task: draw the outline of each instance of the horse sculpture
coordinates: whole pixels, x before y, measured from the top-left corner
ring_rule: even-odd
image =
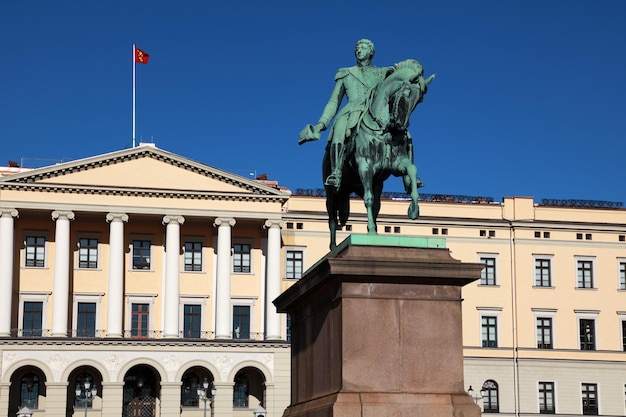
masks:
[[[367,228],[369,234],[377,234],[376,220],[380,210],[380,199],[383,189],[383,183],[391,175],[402,176],[406,192],[410,195],[411,201],[408,211],[409,218],[417,219],[419,215],[418,190],[423,184],[417,176],[417,169],[413,162],[413,148],[412,139],[407,130],[411,114],[417,105],[422,101],[427,90],[427,86],[434,78],[433,74],[425,81],[421,64],[414,60],[405,60],[395,65],[393,72],[373,89],[369,101],[368,110],[364,112],[355,131],[347,142],[347,155],[343,168],[341,186],[336,193],[330,187],[326,187],[326,206],[329,219],[330,239],[330,249],[336,247],[336,231],[344,226],[348,220],[350,209],[350,195],[354,193],[363,199],[367,212],[368,223]],[[328,145],[323,160],[323,179],[330,173],[330,154]]]

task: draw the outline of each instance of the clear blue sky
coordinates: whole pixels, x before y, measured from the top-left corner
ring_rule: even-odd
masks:
[[[426,185],[421,192],[489,196],[499,201],[503,196],[520,195],[542,198],[588,199],[626,202],[626,1],[530,0],[419,1],[415,0],[357,1],[350,0],[282,1],[48,1],[5,0],[0,3],[0,164],[24,159],[28,167],[36,158],[72,160],[129,147],[132,137],[132,43],[151,54],[149,65],[137,65],[136,136],[168,151],[247,177],[250,172],[265,173],[292,189],[321,187],[320,165],[326,139],[297,146],[297,134],[306,123],[316,123],[331,92],[336,68],[354,65],[353,47],[358,38],[370,38],[376,45],[375,65],[386,66],[407,58],[420,59],[427,74],[435,72],[438,76],[412,117],[410,129],[417,147],[416,165]],[[401,191],[401,179],[390,179],[384,190]]]

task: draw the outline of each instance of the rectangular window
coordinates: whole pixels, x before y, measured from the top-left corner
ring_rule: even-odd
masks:
[[[480,262],[485,264],[485,266],[481,272],[481,276],[480,285],[496,285],[496,258],[492,257],[480,257]]]
[[[22,332],[22,336],[42,336],[43,302],[35,302],[25,301],[23,305],[23,313]]]
[[[202,242],[184,242],[184,270],[186,271],[197,272],[202,271]]]
[[[593,277],[593,261],[589,260],[577,260],[577,288],[594,288]]]
[[[185,304],[183,308],[183,318],[184,322],[183,325],[184,338],[201,338],[201,305]]]
[[[622,339],[623,351],[626,352],[626,320],[622,320],[621,322],[622,330]]]
[[[481,331],[482,347],[487,347],[494,348],[498,346],[497,341],[497,317],[491,316],[482,316],[481,321]]]
[[[537,320],[537,349],[553,349],[552,334],[552,318],[538,317]]]
[[[554,388],[554,382],[539,382],[539,410],[541,414],[555,414]]]
[[[135,270],[151,270],[151,241],[147,240],[133,240],[133,253],[132,268]]]
[[[79,268],[83,268],[94,269],[98,267],[98,239],[86,238],[79,238]]]
[[[582,386],[582,401],[583,415],[598,415],[597,389],[597,384],[583,383]]]
[[[233,306],[233,339],[250,339],[250,306]]]
[[[234,255],[233,264],[233,271],[236,273],[247,273],[251,272],[251,244],[233,244],[233,257]]]
[[[286,315],[286,341],[291,341],[291,330],[292,318],[290,314],[288,312]]]
[[[42,236],[27,236],[25,242],[25,267],[45,267],[45,248],[46,238]]]
[[[299,279],[302,277],[303,269],[303,251],[297,250],[286,250],[286,279]]]
[[[95,337],[96,331],[96,303],[83,302],[79,302],[77,306],[77,322],[76,337]]]
[[[580,350],[596,350],[595,341],[595,320],[591,319],[580,319],[579,322],[580,346]]]
[[[620,262],[619,265],[619,282],[618,286],[619,290],[626,290],[626,262]]]
[[[551,276],[551,259],[535,259],[535,286],[540,287],[552,287]]]
[[[132,303],[131,320],[131,338],[148,338],[149,316],[149,304],[137,303]]]

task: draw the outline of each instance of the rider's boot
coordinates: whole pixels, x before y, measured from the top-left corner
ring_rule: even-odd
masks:
[[[330,152],[331,173],[326,179],[324,184],[331,187],[334,193],[338,192],[341,185],[341,181],[343,162],[343,144],[332,144]]]

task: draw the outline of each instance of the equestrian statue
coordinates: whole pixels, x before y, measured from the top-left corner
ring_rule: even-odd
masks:
[[[330,249],[336,247],[336,231],[345,225],[349,216],[350,195],[354,193],[363,199],[367,212],[369,234],[377,234],[376,221],[380,208],[380,201],[384,181],[391,175],[402,177],[405,189],[411,200],[408,212],[409,219],[419,218],[418,190],[423,184],[417,175],[412,138],[407,130],[412,112],[423,99],[428,85],[434,78],[434,74],[424,80],[422,65],[418,61],[410,59],[398,63],[392,67],[379,68],[371,65],[375,51],[373,43],[366,39],[358,41],[355,48],[356,66],[339,69],[335,77],[335,87],[318,123],[306,125],[299,135],[299,144],[320,139],[322,131],[326,130],[334,119],[328,138],[328,143],[323,160],[322,171],[326,193],[326,206],[329,218]],[[343,97],[347,97],[347,104],[339,110]]]

